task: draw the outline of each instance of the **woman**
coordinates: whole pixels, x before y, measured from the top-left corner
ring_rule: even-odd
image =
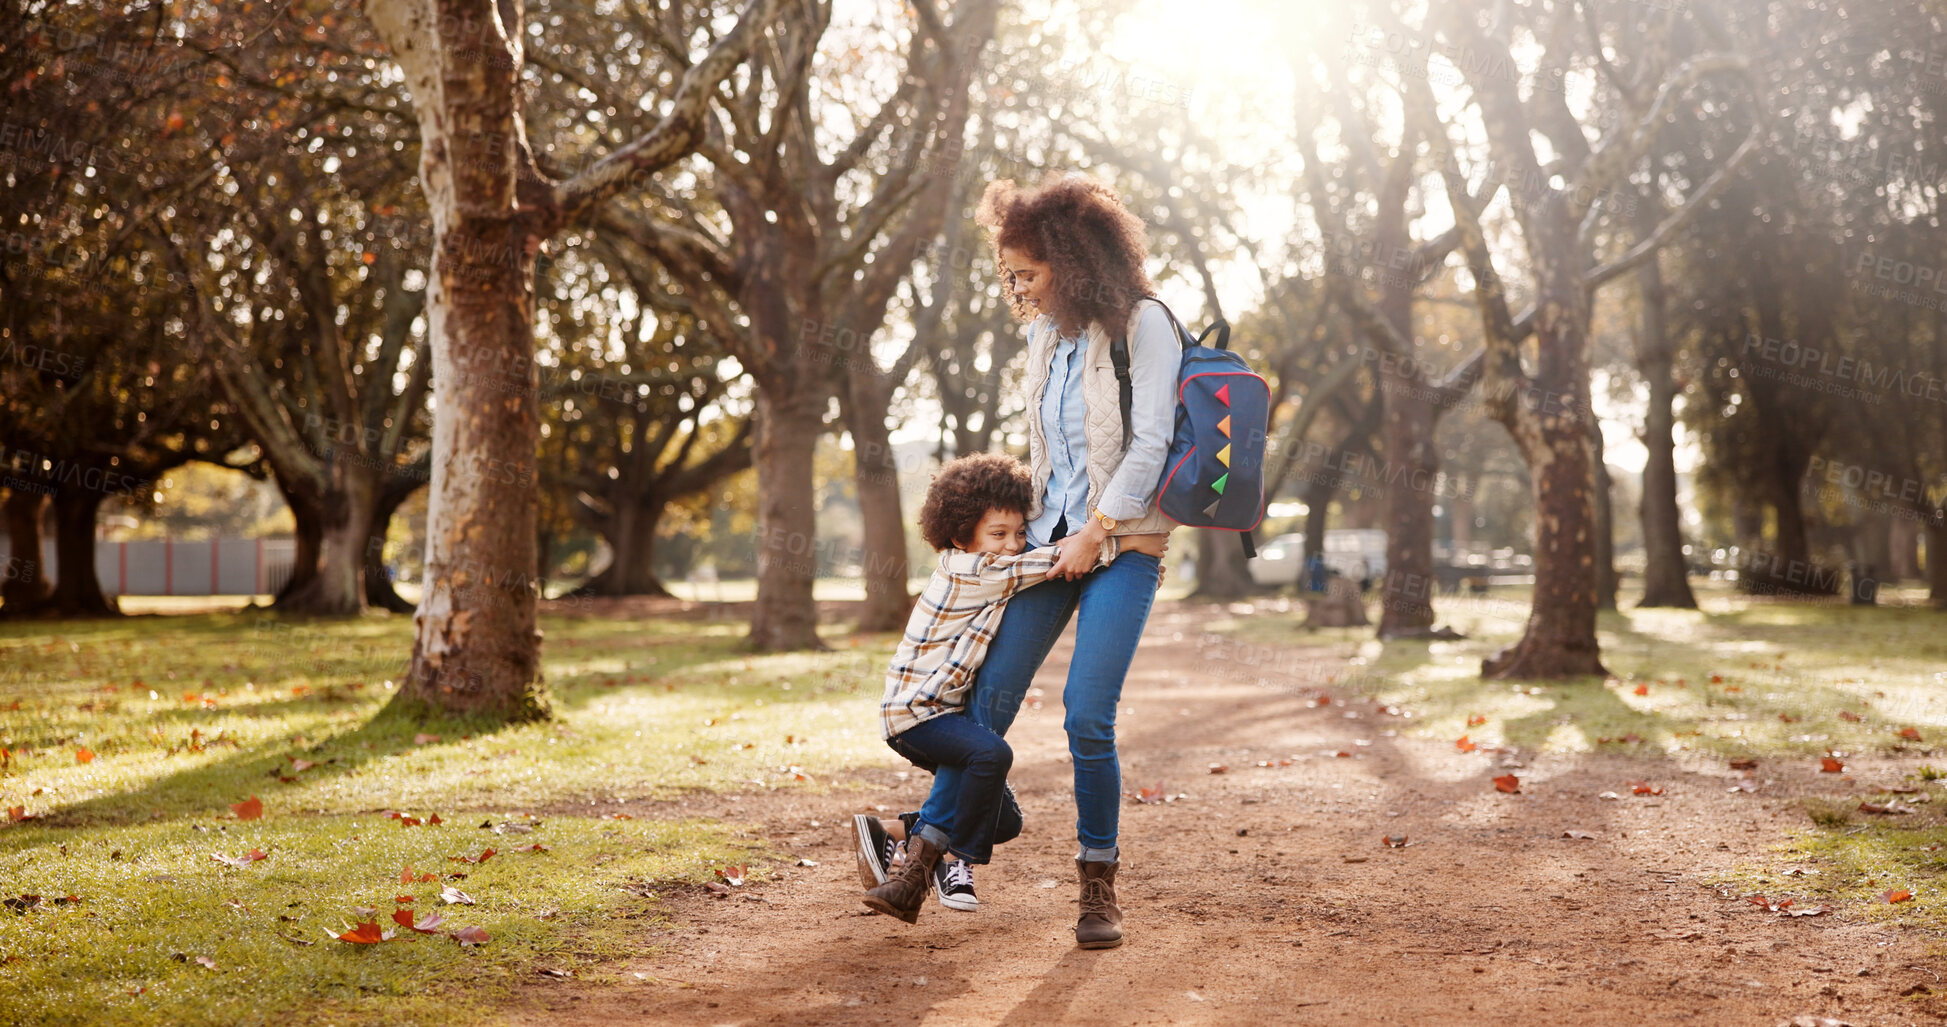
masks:
[[[1121,787],[1114,722],[1122,687],[1151,608],[1170,522],[1154,503],[1174,425],[1181,346],[1142,266],[1148,244],[1143,224],[1104,185],[1069,175],[1023,191],[1010,181],[992,182],[983,197],[978,220],[990,233],[1013,314],[1028,323],[1029,461],[1038,496],[1027,521],[1029,546],[1056,545],[1062,553],[1048,580],[1014,596],[978,674],[970,713],[977,722],[1004,736],[1036,672],[1070,619],[1080,612],[1075,647],[1063,696],[1075,784],[1081,912],[1075,932],[1081,948],[1118,946],[1124,936],[1114,888]],[[1128,439],[1124,435],[1119,387],[1109,349],[1117,334],[1129,340],[1131,385]],[[920,816],[938,824],[959,783],[942,771]],[[941,897],[949,888],[973,896],[965,866],[942,868]],[[1122,553],[1111,565],[1092,571],[1104,540],[1119,535]]]

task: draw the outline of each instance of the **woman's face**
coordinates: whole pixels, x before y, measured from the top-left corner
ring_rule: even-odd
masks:
[[[1055,283],[1049,265],[1032,259],[1020,251],[1010,247],[1001,247],[1000,257],[1005,270],[1013,271],[1013,294],[1038,313],[1052,313]]]

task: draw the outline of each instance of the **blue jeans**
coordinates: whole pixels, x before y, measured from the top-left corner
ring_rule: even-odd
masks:
[[[936,782],[948,771],[954,772],[955,792],[943,814],[937,819],[922,814],[912,831],[971,864],[985,864],[990,860],[1004,806],[1013,807],[1006,794],[1006,777],[1012,761],[1012,749],[997,734],[960,713],[932,717],[888,739],[889,747],[921,768],[936,773]],[[1015,806],[1010,838],[1018,834],[1021,819]]]
[[[1155,596],[1160,562],[1157,557],[1131,552],[1121,554],[1113,564],[1076,580],[1049,580],[1016,594],[1009,602],[993,642],[979,670],[968,714],[973,722],[1003,737],[1014,719],[1036,673],[1071,618],[1080,613],[1074,652],[1063,694],[1077,808],[1077,833],[1085,858],[1114,859],[1122,795],[1114,729],[1120,694]],[[957,770],[942,766],[920,814],[920,821],[937,824],[950,815],[961,786]]]

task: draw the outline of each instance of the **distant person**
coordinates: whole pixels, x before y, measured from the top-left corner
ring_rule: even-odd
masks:
[[[1356,563],[1356,572],[1359,590],[1362,596],[1369,592],[1372,586],[1372,575],[1369,562],[1363,557]]]
[[[1321,553],[1311,553],[1306,559],[1305,564],[1304,586],[1307,591],[1318,593],[1324,592],[1327,586],[1327,567]]]

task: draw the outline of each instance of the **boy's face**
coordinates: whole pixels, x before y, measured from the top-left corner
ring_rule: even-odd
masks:
[[[971,543],[965,547],[966,551],[976,553],[995,553],[1005,555],[1016,555],[1026,548],[1025,520],[1022,512],[989,509],[976,526]]]

